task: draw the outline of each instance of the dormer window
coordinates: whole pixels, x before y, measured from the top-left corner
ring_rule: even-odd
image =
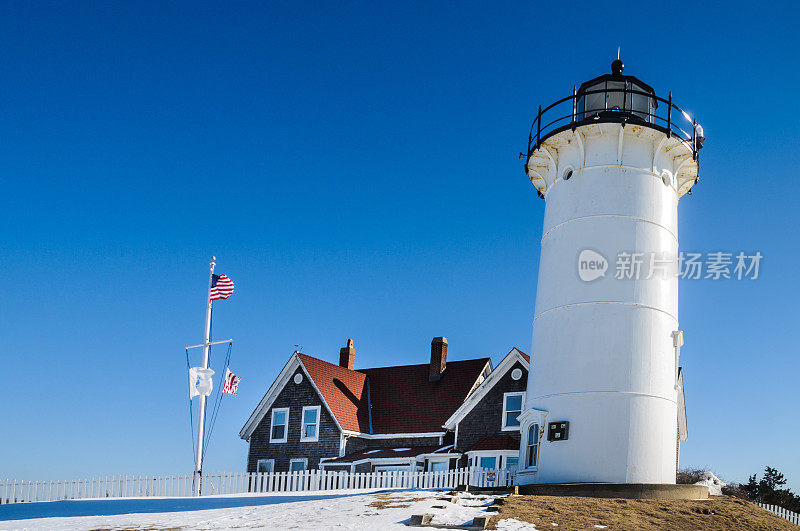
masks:
[[[522,411],[524,403],[524,392],[513,392],[509,393],[504,393],[503,404],[502,430],[510,431],[511,430],[519,430],[520,424],[518,417]]]
[[[301,442],[314,442],[318,441],[319,423],[321,406],[305,406],[302,411]]]

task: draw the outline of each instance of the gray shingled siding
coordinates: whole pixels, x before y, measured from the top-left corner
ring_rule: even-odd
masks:
[[[304,375],[301,384],[295,384],[292,376],[253,433],[250,439],[247,470],[251,472],[255,472],[258,459],[275,459],[275,472],[288,471],[291,458],[308,458],[308,469],[317,469],[320,458],[339,456],[340,432],[330,414],[322,404],[321,399],[301,370],[294,372]],[[319,442],[300,442],[302,407],[322,405],[320,412]],[[269,443],[272,412],[272,408],[289,407],[288,440],[284,443]]]
[[[439,437],[429,437],[413,438],[409,437],[403,438],[379,439],[367,439],[354,436],[346,438],[345,454],[349,454],[366,449],[379,448],[404,448],[422,446],[439,446]]]
[[[508,392],[525,391],[529,372],[518,362],[502,376],[502,378],[494,386],[466,416],[458,425],[458,437],[456,451],[464,452],[483,437],[500,432],[502,427],[503,395]],[[516,368],[520,368],[523,373],[520,380],[513,380],[510,373]],[[519,440],[520,436],[519,431],[501,432]],[[466,462],[465,458],[462,462]]]

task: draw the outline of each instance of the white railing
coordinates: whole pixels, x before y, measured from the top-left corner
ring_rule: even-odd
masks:
[[[789,521],[789,522],[800,525],[800,513],[795,513],[777,505],[773,505],[762,503],[756,503],[761,507],[774,514]]]
[[[515,472],[502,469],[485,469],[471,467],[437,472],[392,471],[355,473],[342,471],[310,470],[295,472],[255,473],[205,473],[202,479],[202,495],[220,495],[248,493],[292,492],[355,489],[451,489],[463,484],[480,487],[508,487],[515,483]],[[0,504],[74,499],[141,497],[192,497],[193,475],[176,476],[116,476],[64,481],[36,481],[0,480]]]

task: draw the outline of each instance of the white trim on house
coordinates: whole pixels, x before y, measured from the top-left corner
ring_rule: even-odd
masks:
[[[522,355],[521,351],[514,346],[498,365],[468,397],[464,402],[451,416],[444,424],[443,427],[448,430],[456,430],[459,422],[473,409],[500,380],[504,374],[509,371],[518,360],[526,370],[530,370],[529,364]]]
[[[305,376],[311,384],[318,396],[321,402],[331,416],[337,428],[341,431],[342,427],[327,402],[300,359],[296,351],[290,358],[276,379],[270,387],[239,433],[241,439],[248,441],[258,425],[261,422],[280,393],[289,381],[298,367],[302,370]]]
[[[378,464],[394,464],[396,463],[407,464],[411,461],[416,462],[417,458],[416,456],[412,457],[395,457],[373,458],[366,457],[355,461],[339,462],[321,462],[319,467],[328,466],[345,466],[356,465],[365,463]]]
[[[493,371],[493,367],[490,358],[485,365],[481,373],[478,377],[468,393],[466,394],[468,398],[474,391],[480,387],[480,386],[488,377]]]
[[[507,392],[503,394],[502,416],[501,423],[501,431],[519,431],[521,426],[522,425],[511,426],[507,425],[507,413],[508,411],[506,407],[507,398],[510,396],[521,396],[521,406],[519,411],[520,416],[524,410],[525,402],[525,391],[519,391],[517,392]]]
[[[270,387],[243,427],[240,431],[240,438],[248,440],[257,426],[269,410],[269,408],[292,376],[295,370],[300,364],[299,358],[295,352],[286,363],[276,379]]]
[[[430,458],[454,459],[460,458],[463,454],[455,452],[446,452],[444,451],[452,449],[452,445],[447,445],[433,452],[408,457],[391,457],[373,458],[368,456],[368,454],[355,461],[324,462],[331,458],[325,458],[320,460],[320,467],[325,465],[340,466],[355,465],[365,463],[392,463],[400,461],[406,461],[410,460],[415,462],[419,461],[423,461]],[[372,450],[377,451],[390,448],[376,448]]]
[[[321,406],[317,405],[318,406],[303,406],[301,416],[301,433],[300,442],[319,442],[319,436],[321,420]],[[316,423],[305,423],[305,417],[306,411],[310,411],[315,409],[316,413]],[[312,437],[305,436],[306,426],[315,425],[315,435]]]
[[[459,458],[462,456],[462,453],[450,452],[448,453],[437,453],[419,454],[415,459],[425,459],[438,460],[438,458],[448,459]]]
[[[375,434],[369,434],[346,430],[342,430],[342,434],[345,436],[357,437],[367,439],[384,439],[407,438],[440,437],[441,439],[447,432],[430,432],[408,433]]]
[[[269,459],[258,459],[257,462],[256,470],[257,474],[263,472],[259,469],[262,463],[269,463],[270,465],[270,470],[266,473],[273,473],[274,471],[275,460],[271,458]]]
[[[289,468],[289,472],[292,472],[292,464],[298,462],[303,463],[304,467],[303,470],[308,470],[308,459],[306,458],[291,458],[290,461]]]
[[[274,408],[272,409],[269,429],[270,443],[285,443],[288,439],[289,423],[290,407],[285,407],[283,408]],[[285,421],[283,425],[284,428],[283,437],[278,439],[273,437],[273,433],[275,425],[275,417],[276,413],[285,413]]]

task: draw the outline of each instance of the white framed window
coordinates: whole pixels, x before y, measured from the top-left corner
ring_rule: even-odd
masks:
[[[493,469],[497,468],[497,456],[484,456],[480,458],[480,468],[484,468]]]
[[[274,459],[258,459],[257,464],[257,473],[270,473],[274,472]]]
[[[296,472],[305,471],[307,468],[307,458],[294,458],[290,460],[289,472]]]
[[[528,428],[525,451],[525,468],[531,469],[535,469],[538,464],[539,431],[539,425],[535,423]]]
[[[503,400],[503,412],[501,429],[505,431],[515,430],[519,430],[520,424],[518,417],[522,412],[524,405],[524,398],[525,392],[512,392],[508,393],[504,393]]]
[[[517,457],[506,457],[505,459],[504,468],[508,470],[515,470],[518,468],[518,464],[519,458]]]
[[[282,443],[287,442],[289,412],[289,408],[276,408],[272,410],[270,430],[270,443]]]
[[[314,442],[318,441],[319,435],[319,427],[321,410],[321,406],[305,406],[302,410],[301,436],[300,441],[303,442]]]
[[[444,461],[432,461],[430,464],[430,471],[437,472],[441,472],[449,470],[448,462]]]

